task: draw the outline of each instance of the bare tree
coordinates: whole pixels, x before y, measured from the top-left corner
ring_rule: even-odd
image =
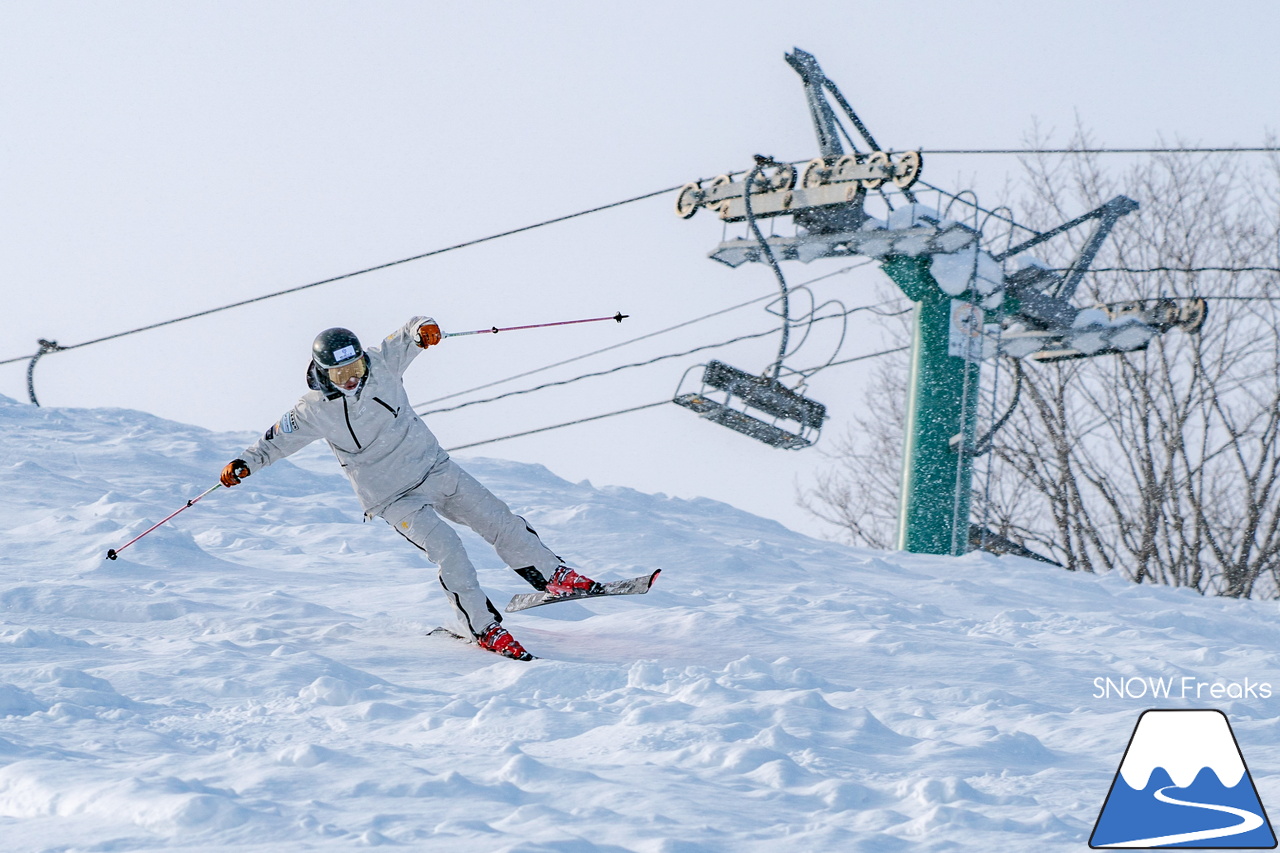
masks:
[[[831,464],[818,473],[812,485],[799,491],[798,502],[810,514],[833,527],[841,539],[853,544],[884,550],[894,547],[901,463],[901,447],[905,406],[893,404],[904,396],[905,359],[896,354],[889,357],[900,363],[877,365],[868,394],[888,403],[871,414],[858,414],[845,433],[835,438],[833,448],[821,450]]]
[[[906,406],[906,376],[909,354],[895,351],[873,362],[870,383],[864,392],[866,399],[876,403],[861,408],[845,431],[819,450],[828,462],[809,486],[798,489],[797,503],[812,515],[832,527],[837,537],[851,544],[886,550],[895,546],[902,444]],[[910,341],[910,310],[885,314],[884,334],[892,347],[902,347]],[[897,300],[907,306],[911,305],[887,279],[877,290],[876,298],[885,302]]]
[[[1280,235],[1280,169],[1275,161],[1192,154],[1165,154],[1142,160],[1113,176],[1095,156],[1078,155],[1027,160],[1027,200],[1014,208],[1031,227],[1048,228],[1121,192],[1140,200],[1143,208],[1118,224],[1076,301],[1146,300],[1176,307],[1199,295],[1211,304],[1210,318],[1199,334],[1172,332],[1154,339],[1145,351],[1045,364],[1003,362],[997,403],[1004,408],[1018,395],[1018,407],[979,466],[974,488],[974,517],[1016,542],[1050,554],[1070,570],[1119,571],[1133,580],[1190,587],[1204,593],[1241,597],[1278,594],[1280,575],[1280,330],[1277,246]],[[895,424],[863,424],[859,435],[837,443],[833,455],[841,464],[801,498],[813,514],[841,527],[847,538],[881,548],[888,542],[885,510],[896,510],[897,482],[886,485],[886,468],[900,458],[901,418]],[[883,368],[876,399],[904,398],[905,366]],[[1085,235],[1080,233],[1047,245],[1041,259],[1065,267]],[[1076,148],[1093,147],[1079,134]]]

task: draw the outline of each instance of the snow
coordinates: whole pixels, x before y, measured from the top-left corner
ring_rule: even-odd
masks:
[[[975,553],[959,559],[868,551],[811,539],[722,503],[566,482],[542,467],[482,458],[460,459],[573,564],[606,581],[663,568],[655,590],[644,596],[558,604],[507,617],[507,625],[541,660],[519,664],[426,631],[450,619],[430,563],[379,521],[365,523],[338,467],[319,446],[205,499],[110,562],[103,556],[204,490],[253,435],[217,433],[122,409],[41,409],[0,399],[0,833],[5,851],[282,850],[344,851],[379,845],[429,851],[855,851],[1075,851],[1083,849],[1139,714],[1149,707],[1221,708],[1229,717],[1263,801],[1279,802],[1276,692],[1255,687],[1272,681],[1279,633],[1274,602],[1235,602]],[[496,603],[528,589],[475,535],[463,536]],[[1185,689],[1157,699],[1143,686],[1158,678]]]
[[[917,203],[911,203],[897,208],[891,211],[887,221],[887,226],[892,229],[906,229],[922,225],[936,225],[941,230],[956,223],[949,221],[942,221],[943,217],[934,209],[926,205]]]
[[[1072,329],[1083,329],[1091,327],[1105,327],[1111,324],[1110,314],[1106,310],[1099,308],[1084,308],[1078,312],[1072,323]]]
[[[953,253],[932,255],[931,273],[941,289],[950,296],[957,296],[971,288],[980,295],[989,296],[1003,287],[1004,277],[1000,264],[988,253],[972,245]]]

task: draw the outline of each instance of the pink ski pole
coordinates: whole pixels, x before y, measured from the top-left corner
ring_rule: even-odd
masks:
[[[110,560],[117,559],[119,552],[133,544],[193,505],[201,499],[216,489],[221,488],[222,484],[218,483],[196,497],[187,501],[185,505],[117,549],[109,549],[106,556]]]
[[[613,320],[619,323],[630,316],[619,312],[612,316],[537,324],[500,328],[495,326],[490,328],[470,331],[445,333],[441,337],[443,338],[491,333],[496,334],[503,331],[508,331],[530,329]]]

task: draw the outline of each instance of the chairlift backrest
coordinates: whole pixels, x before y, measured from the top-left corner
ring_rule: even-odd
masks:
[[[704,365],[701,390],[683,394],[678,388],[673,402],[697,413],[705,419],[726,427],[776,448],[796,450],[811,446],[817,439],[826,415],[825,407],[786,388],[776,381],[746,373],[716,360]],[[725,399],[721,402],[712,398],[711,391],[724,392]],[[755,416],[754,412],[770,418],[772,422]],[[735,408],[735,402],[742,408]]]

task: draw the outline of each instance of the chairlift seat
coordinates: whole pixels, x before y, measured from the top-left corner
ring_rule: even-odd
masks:
[[[725,391],[732,397],[736,397],[748,405],[775,417],[793,420],[807,428],[820,429],[825,421],[826,413],[825,405],[804,397],[787,388],[777,381],[750,374],[713,359],[708,363],[704,371],[703,381],[705,385]]]
[[[711,361],[704,367],[702,391],[677,395],[673,401],[698,413],[708,420],[727,427],[771,446],[783,449],[801,449],[812,445],[825,419],[826,409],[824,405],[808,399],[772,380],[750,374],[717,361]],[[774,418],[799,423],[800,429],[794,432],[733,407],[729,404],[736,397],[745,407],[757,410]],[[722,402],[711,398],[707,392],[708,388],[725,392],[726,400]]]

